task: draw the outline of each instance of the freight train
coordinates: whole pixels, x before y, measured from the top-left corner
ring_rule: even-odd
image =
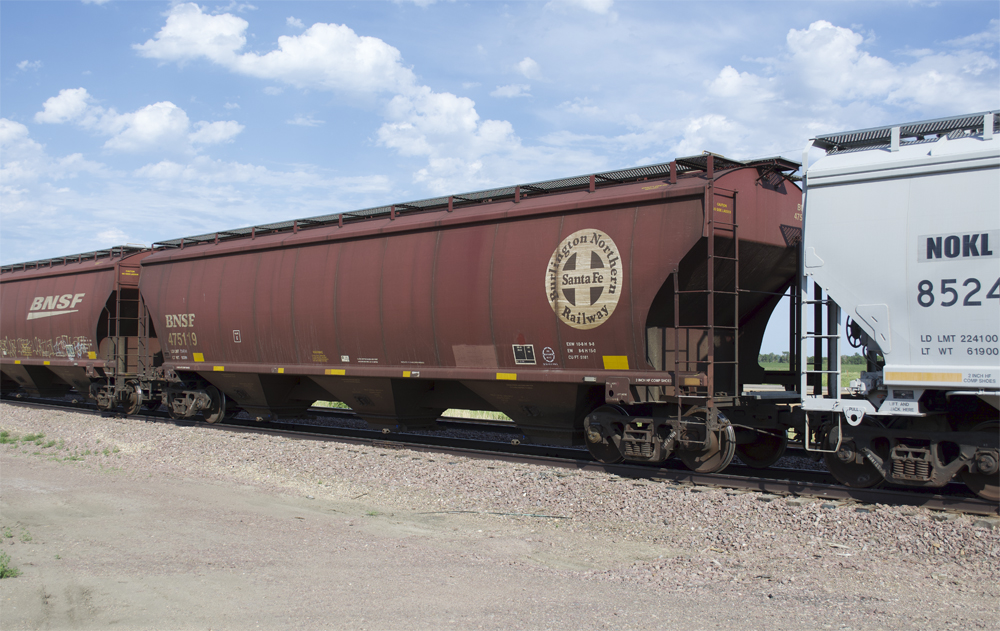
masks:
[[[132,414],[163,405],[175,419],[200,416],[214,423],[241,411],[261,420],[302,415],[316,399],[342,401],[373,426],[388,430],[430,427],[447,407],[502,411],[529,437],[558,444],[584,444],[598,461],[659,464],[674,456],[699,473],[721,471],[737,456],[748,466],[766,468],[782,456],[791,433],[844,484],[860,488],[885,483],[939,488],[957,477],[983,498],[1000,499],[998,408],[1000,404],[1000,113],[984,113],[821,136],[810,143],[827,153],[799,177],[800,164],[781,158],[741,161],[707,153],[666,163],[328,215],[15,265],[0,269],[1,389],[55,397],[74,391],[94,399],[100,408]],[[757,363],[765,328],[783,297],[789,305],[790,369],[768,372]],[[868,370],[841,388],[841,320],[850,343],[863,351]]]

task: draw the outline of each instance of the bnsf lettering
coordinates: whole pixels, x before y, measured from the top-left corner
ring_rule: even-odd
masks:
[[[189,328],[194,326],[195,314],[192,313],[188,314],[180,314],[166,315],[166,328]]]
[[[1000,231],[989,231],[979,233],[940,235],[925,235],[920,237],[919,262],[924,262],[958,260],[980,258],[998,258],[998,253],[993,249],[1000,241]]]
[[[60,309],[73,309],[85,296],[84,292],[79,294],[71,294],[37,297],[34,298],[29,308],[29,311],[46,311]]]

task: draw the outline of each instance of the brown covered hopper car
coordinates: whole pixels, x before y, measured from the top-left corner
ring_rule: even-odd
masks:
[[[4,390],[20,387],[30,393],[46,397],[61,396],[75,388],[83,398],[89,395],[93,381],[108,375],[136,378],[145,367],[140,365],[140,341],[138,317],[140,261],[150,254],[148,250],[126,246],[61,258],[4,267],[0,280],[0,360]],[[141,335],[143,343],[157,344],[154,336]],[[157,347],[149,349],[151,356],[159,351]]]
[[[141,264],[141,307],[163,353],[139,385],[141,397],[160,397],[174,416],[204,415],[214,421],[239,408],[260,419],[300,415],[316,400],[342,400],[372,425],[391,428],[428,426],[447,408],[496,409],[509,415],[527,435],[565,444],[586,443],[599,460],[661,461],[674,452],[697,470],[716,470],[729,463],[737,441],[730,417],[752,426],[759,417],[776,430],[773,402],[752,404],[740,397],[743,383],[760,383],[765,376],[756,361],[764,329],[778,298],[795,281],[801,224],[801,190],[788,176],[799,165],[780,159],[740,162],[706,154],[659,165],[527,185],[158,243]],[[97,394],[105,404],[134,407],[129,390],[107,378]],[[784,448],[760,432],[765,460]],[[752,444],[759,435],[753,431],[738,442]]]
[[[782,175],[797,166],[778,159],[745,164],[705,155],[643,170],[482,193],[471,204],[468,195],[440,201],[437,208],[422,209],[401,205],[307,229],[299,227],[216,242],[213,237],[170,243],[144,260],[140,287],[164,349],[164,367],[171,378],[211,384],[238,406],[259,417],[301,413],[316,399],[340,399],[373,425],[411,427],[430,424],[448,407],[501,410],[529,434],[569,444],[583,441],[585,415],[604,405],[641,406],[646,414],[678,415],[677,407],[714,409],[732,403],[742,381],[762,379],[756,360],[763,332],[777,297],[794,278],[801,221],[800,190]]]

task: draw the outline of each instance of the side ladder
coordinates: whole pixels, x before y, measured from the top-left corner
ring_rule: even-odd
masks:
[[[674,387],[678,401],[713,408],[717,397],[736,397],[739,393],[739,227],[736,214],[736,193],[732,192],[730,212],[731,221],[720,221],[715,206],[715,195],[709,196],[706,205],[707,219],[707,262],[705,288],[680,290],[678,270],[674,269],[674,373],[678,382]],[[706,320],[704,324],[681,325],[681,298],[685,295],[704,295],[706,307]],[[707,357],[698,357],[697,348],[692,357],[689,331],[703,331],[707,337]],[[688,385],[682,374],[696,372],[698,363],[705,365],[706,384]],[[730,236],[731,247],[723,252],[717,252],[716,236]],[[728,347],[731,343],[732,358],[717,359],[717,347]],[[687,337],[687,356],[682,360],[680,339],[682,329]],[[721,377],[716,371],[717,366],[729,366],[728,377]],[[717,287],[717,279],[721,278],[732,278],[731,284],[725,287]],[[722,342],[717,345],[717,337]]]
[[[122,394],[131,389],[129,382],[134,380],[138,375],[142,374],[149,363],[145,340],[148,327],[148,314],[142,302],[137,288],[119,287],[115,293],[115,312],[109,321],[112,357],[111,370],[109,375],[115,400],[120,400]]]
[[[841,361],[839,349],[840,329],[840,307],[829,297],[824,299],[822,288],[813,281],[813,298],[808,297],[808,285],[809,279],[806,277],[801,280],[800,307],[801,332],[799,339],[800,360],[801,364],[800,377],[800,390],[803,402],[809,399],[841,399]],[[805,417],[804,447],[807,451],[829,453],[838,451],[840,446],[840,414],[837,414],[838,424],[838,444],[831,449],[825,449],[820,445],[810,443],[811,432],[808,412]],[[808,360],[809,344],[811,340],[813,348],[813,361],[810,368]],[[812,310],[812,331],[808,331],[809,313],[810,306]],[[824,368],[824,349],[826,353],[826,365]]]

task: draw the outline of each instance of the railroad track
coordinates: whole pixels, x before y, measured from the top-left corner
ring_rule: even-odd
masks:
[[[259,422],[236,419],[222,423],[210,424],[200,420],[176,420],[159,411],[149,411],[131,418],[183,426],[195,426],[218,431],[265,434],[307,440],[347,442],[391,449],[407,449],[423,452],[596,472],[601,471],[636,480],[668,481],[677,484],[745,490],[777,495],[790,495],[844,502],[917,506],[935,510],[994,516],[1000,514],[1000,504],[974,496],[963,485],[953,483],[939,489],[891,488],[854,489],[840,485],[827,472],[785,468],[756,469],[734,464],[721,473],[705,474],[690,471],[674,459],[657,467],[634,464],[605,464],[595,461],[586,450],[566,447],[480,440],[375,430],[289,423]],[[4,397],[4,403],[39,408],[67,409],[94,414],[112,414],[97,409],[93,404],[22,397],[18,398]],[[496,431],[500,429],[512,435],[521,435],[514,427],[461,419],[448,418],[438,421],[444,427]],[[352,413],[329,408],[310,409],[317,415],[344,418],[356,418]]]

